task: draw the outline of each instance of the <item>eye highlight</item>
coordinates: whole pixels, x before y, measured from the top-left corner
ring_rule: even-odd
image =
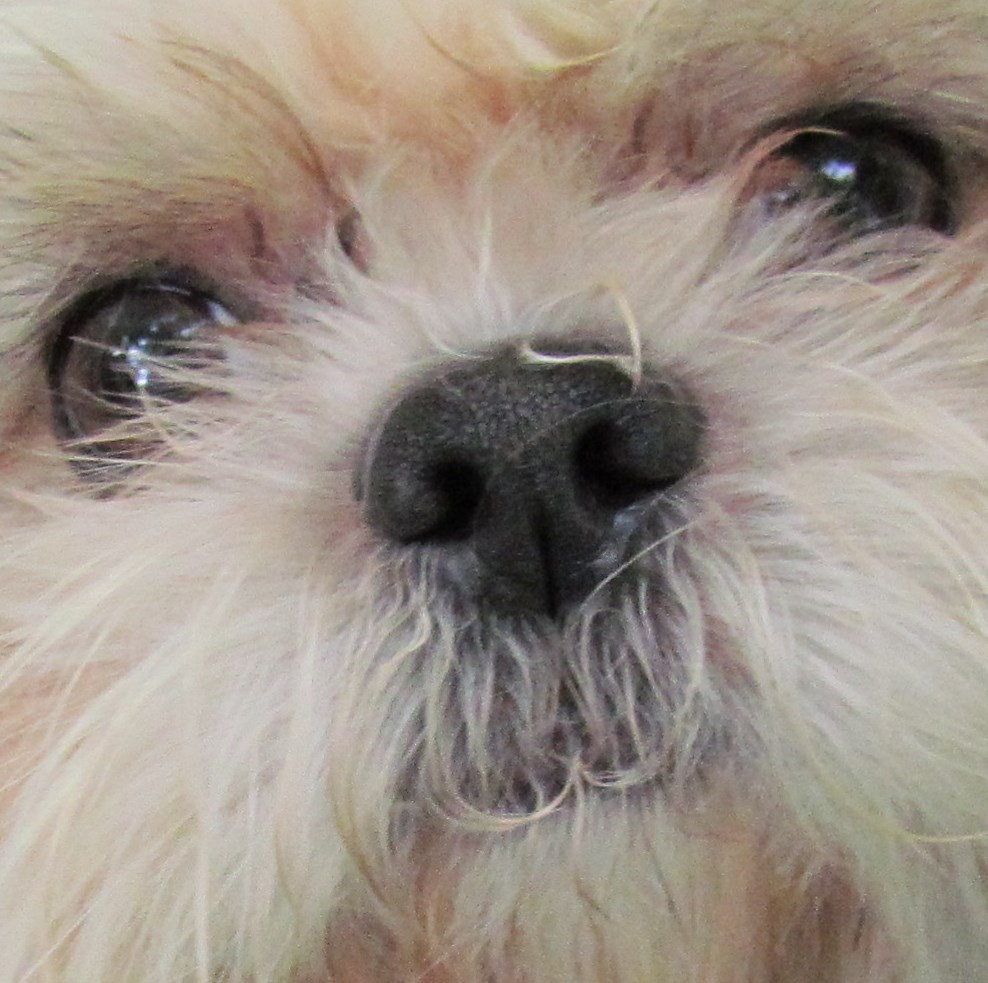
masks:
[[[69,309],[60,321],[60,329],[49,351],[48,374],[57,437],[91,455],[130,459],[148,451],[148,440],[138,439],[135,427],[119,429],[157,406],[185,401],[204,392],[193,378],[196,370],[219,359],[214,330],[239,324],[241,320],[221,301],[207,291],[175,277],[134,277],[91,291]]]
[[[858,113],[828,115],[815,123],[781,131],[779,144],[756,166],[743,197],[757,202],[769,216],[801,204],[819,203],[841,232],[856,236],[912,225],[950,235],[955,229],[952,186],[942,148],[931,138],[905,125]]]

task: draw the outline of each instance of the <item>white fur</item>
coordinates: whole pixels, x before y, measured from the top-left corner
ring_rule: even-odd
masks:
[[[0,827],[0,982],[476,983],[940,983],[988,980],[988,369],[984,150],[988,142],[988,21],[973,2],[720,2],[261,0],[253,4],[0,2]],[[420,566],[396,559],[365,527],[351,481],[365,434],[406,380],[509,339],[603,337],[686,381],[705,408],[710,432],[693,500],[642,561],[665,576],[665,592],[631,594],[616,613],[594,597],[560,630],[463,642],[464,622]],[[171,450],[111,497],[95,497],[52,437],[43,341],[57,312],[92,283],[152,261],[195,265],[264,312],[229,339],[224,395],[162,412]],[[955,150],[963,183],[961,229],[953,239],[906,228],[821,253],[811,210],[765,222],[745,210],[743,188],[766,124],[801,108],[853,100],[883,102],[928,120]],[[506,740],[530,766],[565,673],[577,679],[601,741],[620,718],[654,752],[655,713],[675,767],[658,788],[649,769],[606,777],[574,767],[564,796],[547,787],[531,814],[503,815],[493,805]],[[334,225],[353,206],[361,216],[360,269],[335,244]],[[626,694],[644,678],[649,700],[644,710]],[[492,792],[465,795],[465,773]]]

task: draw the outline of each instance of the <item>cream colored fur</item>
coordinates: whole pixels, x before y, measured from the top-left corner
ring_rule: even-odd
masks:
[[[988,173],[988,13],[972,0],[339,0],[1,0],[0,38],[0,983],[944,983],[988,981]],[[453,776],[458,765],[488,776],[498,763],[490,742],[506,724],[489,706],[503,659],[523,668],[512,726],[533,728],[540,694],[565,663],[632,723],[637,709],[588,637],[604,610],[591,599],[561,637],[491,639],[498,658],[462,660],[459,614],[367,531],[350,485],[366,430],[405,379],[510,338],[604,336],[687,380],[706,410],[710,436],[692,511],[650,552],[668,575],[666,595],[629,597],[608,640],[649,674],[675,673],[686,697],[669,709],[665,740],[678,765],[666,782],[604,792],[575,770],[567,794],[526,815],[502,816],[466,801]],[[264,312],[231,338],[225,397],[182,405],[168,418],[171,452],[112,497],[94,495],[53,438],[43,356],[52,318],[89,285],[150,262],[195,266]],[[881,104],[925,121],[954,154],[959,177],[959,233],[952,238],[908,228],[816,252],[811,211],[753,220],[742,191],[775,120],[847,101]],[[353,208],[362,218],[357,265],[337,246],[334,227]],[[660,602],[668,629],[660,646],[644,626]],[[714,754],[702,750],[711,727],[725,739]]]

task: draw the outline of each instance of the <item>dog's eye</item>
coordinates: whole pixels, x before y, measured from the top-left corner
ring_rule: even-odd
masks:
[[[910,225],[947,233],[952,232],[953,220],[948,183],[940,154],[931,140],[900,128],[881,124],[859,124],[850,128],[808,127],[794,132],[760,163],[745,194],[771,213],[803,203],[821,202],[826,212],[844,232],[859,235]]]
[[[189,399],[201,391],[193,378],[195,369],[216,358],[216,349],[209,337],[212,327],[233,325],[239,321],[225,305],[205,291],[169,279],[135,278],[93,291],[76,303],[62,319],[60,331],[49,353],[49,384],[54,402],[55,425],[60,438],[92,453],[126,457],[138,455],[140,447],[129,447],[126,440],[108,440],[101,444],[98,437],[117,425],[137,419],[150,408]]]

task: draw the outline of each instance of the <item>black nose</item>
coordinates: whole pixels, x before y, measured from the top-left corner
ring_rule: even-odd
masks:
[[[662,494],[696,468],[704,425],[702,412],[672,381],[646,371],[636,380],[610,354],[567,352],[536,356],[513,348],[472,360],[410,389],[392,407],[370,449],[359,489],[370,525],[393,542],[445,550],[452,556],[470,555],[480,598],[500,613],[540,613],[552,615],[581,600],[628,559],[615,544],[628,541],[632,529],[661,506]]]

